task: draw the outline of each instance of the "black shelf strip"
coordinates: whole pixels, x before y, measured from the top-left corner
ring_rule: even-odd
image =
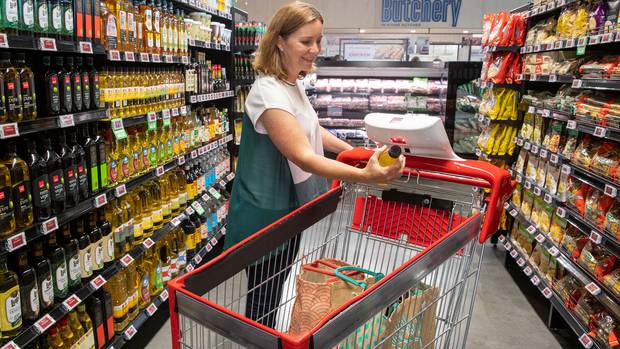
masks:
[[[207,42],[200,40],[188,39],[188,44],[190,48],[197,48],[204,49],[212,51],[231,52],[231,49],[229,45],[222,45],[218,43]]]
[[[531,82],[540,82],[557,83],[561,83],[563,84],[568,83],[572,83],[575,78],[574,76],[566,75],[548,74],[550,75],[527,74],[521,74],[520,80]]]
[[[191,10],[192,13],[194,11],[205,12],[215,17],[211,19],[215,21],[219,20],[223,20],[228,22],[232,22],[232,15],[228,13],[222,12],[216,9],[212,8],[204,8],[197,5],[195,1],[191,0],[183,1],[185,0],[172,0],[176,7],[177,6],[181,8]]]
[[[488,124],[493,123],[503,124],[515,127],[519,127],[521,125],[522,121],[523,120],[507,120],[493,119],[488,116],[479,113],[475,113],[475,118],[480,122],[486,125],[490,125]]]
[[[106,54],[108,61],[131,62],[149,63],[166,64],[189,64],[189,56],[181,56],[160,54],[144,53],[135,52],[127,51],[111,50],[106,52]]]
[[[333,91],[329,92],[325,91],[321,92],[314,90],[312,92],[313,95],[325,95],[340,96],[363,97],[369,97],[374,95],[381,96],[404,96],[408,95],[415,96],[440,96],[442,92],[433,93],[411,92],[406,91],[400,92],[386,92],[384,93],[379,91],[375,92],[345,92]]]
[[[32,120],[22,121],[15,123],[8,123],[0,124],[0,139],[6,139],[39,132],[69,127],[80,124],[91,122],[107,118],[107,109],[99,109],[97,110],[87,111],[51,117],[44,117]]]
[[[99,43],[94,43],[85,39],[82,41],[77,41],[66,39],[53,38],[51,33],[46,37],[36,37],[33,35],[17,35],[0,33],[0,48],[4,48],[22,50],[26,50],[43,51],[82,54],[105,54],[105,48]]]
[[[251,85],[254,83],[255,79],[253,78],[249,79],[233,79],[233,82],[234,86]]]
[[[523,84],[513,84],[515,83],[509,84],[504,83],[498,84],[496,84],[492,82],[488,82],[482,81],[484,82],[480,82],[480,87],[484,89],[485,88],[503,88],[517,90],[519,91],[523,89]]]
[[[482,49],[484,53],[503,52],[519,52],[521,48],[520,46],[486,46]]]
[[[233,90],[229,90],[227,91],[210,93],[206,94],[200,94],[190,95],[189,98],[189,102],[192,104],[218,100],[228,98],[234,97],[235,95]]]
[[[527,255],[514,246],[514,242],[504,239],[503,243],[508,255],[517,261],[517,265],[521,267],[525,275],[529,277],[533,285],[542,293],[544,297],[548,299],[555,309],[579,338],[580,342],[585,343],[593,343],[588,348],[604,348],[595,339],[588,336],[590,330],[585,326],[581,322],[573,313],[566,308],[563,301],[560,297],[539,273],[537,269],[529,263]]]
[[[108,281],[111,277],[124,268],[123,261],[130,264],[140,256],[148,249],[144,243],[136,246],[128,253],[115,261],[101,273],[97,276],[93,276],[91,281],[73,294],[67,297],[63,303],[57,305],[49,313],[44,315],[33,325],[19,334],[12,342],[22,348],[24,348],[63,317],[69,313],[77,305],[85,300]],[[173,229],[186,215],[182,213],[173,219],[151,235],[150,239],[155,243],[161,239]],[[195,202],[204,203],[203,197],[207,198],[211,201],[212,197],[208,195],[209,191],[207,190],[190,203],[188,201],[188,206]],[[68,300],[73,299],[75,300],[74,296],[78,297],[77,301],[71,303],[71,307],[67,305]],[[220,233],[226,222],[221,222],[217,229]],[[46,324],[42,327],[37,327],[38,324]],[[228,180],[225,176],[223,181],[227,182]],[[131,258],[126,257],[131,255]]]
[[[523,215],[519,208],[515,207],[512,203],[507,203],[507,209],[510,215],[521,221],[523,223],[528,225],[528,232],[535,236],[537,243],[542,244],[557,260],[567,271],[585,285],[594,284],[600,289],[592,294],[610,311],[618,318],[620,318],[620,298],[606,287],[605,284],[598,279],[588,270],[572,258],[570,254],[562,247],[558,245],[544,232],[538,229],[538,227]]]
[[[170,110],[170,117],[175,117],[180,115],[182,116],[187,115],[190,109],[190,106],[184,106],[180,107],[176,107],[153,112],[155,114],[156,120],[163,120],[163,110]],[[122,118],[123,127],[128,128],[136,125],[145,124],[148,122],[148,117],[149,113],[145,114],[131,117]],[[112,120],[104,120],[102,122],[108,123]]]
[[[233,50],[234,52],[249,53],[256,51],[258,49],[258,45],[247,44],[244,44],[240,45],[235,45],[233,46]]]
[[[572,88],[589,89],[593,89],[605,91],[620,91],[620,80],[600,79],[574,79],[572,82]]]

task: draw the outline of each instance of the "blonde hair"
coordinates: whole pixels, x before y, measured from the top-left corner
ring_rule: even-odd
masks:
[[[277,46],[279,37],[285,39],[304,25],[317,20],[324,24],[323,17],[315,7],[310,4],[298,1],[295,1],[280,8],[273,16],[267,30],[260,43],[253,62],[253,66],[255,70],[263,74],[274,76],[282,80],[286,80],[288,75],[283,63],[282,54]]]

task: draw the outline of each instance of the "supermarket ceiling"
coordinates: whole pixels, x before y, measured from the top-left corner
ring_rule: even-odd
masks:
[[[325,19],[325,31],[353,29],[364,29],[369,33],[408,32],[413,29],[418,30],[429,30],[436,33],[454,33],[458,31],[469,30],[473,32],[480,32],[483,14],[500,10],[515,8],[523,4],[527,0],[497,0],[493,1],[485,0],[304,0],[315,5],[321,12]],[[249,12],[251,20],[268,22],[275,11],[291,0],[238,0],[238,7]]]

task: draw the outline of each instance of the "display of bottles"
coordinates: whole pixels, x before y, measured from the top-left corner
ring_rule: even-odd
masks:
[[[61,157],[54,150],[51,145],[51,141],[49,137],[44,137],[42,141],[42,147],[41,152],[43,160],[46,162],[50,185],[51,201],[52,213],[56,215],[64,211],[66,203],[66,194],[64,181],[63,164]]]
[[[17,122],[23,120],[23,111],[21,89],[21,79],[19,71],[10,61],[11,55],[7,52],[0,52],[0,69],[2,73],[3,87],[0,92],[2,93],[2,98],[6,112],[4,119],[0,121],[7,121]]]
[[[12,269],[16,272],[18,279],[20,288],[22,319],[25,324],[29,325],[35,322],[40,317],[40,305],[38,283],[35,269],[28,264],[28,255],[26,250],[21,250],[16,255],[16,260]]]
[[[252,57],[247,56],[243,55],[234,55],[234,75],[236,79],[245,80],[252,80],[256,78],[257,74],[252,65]]]
[[[26,65],[25,54],[23,53],[17,53],[15,56],[15,63],[19,73],[20,79],[21,100],[22,104],[23,118],[25,120],[37,119],[37,101],[35,89],[35,81],[33,71]],[[29,7],[32,7],[32,0],[28,0],[30,3]]]
[[[243,113],[245,110],[245,102],[249,93],[251,86],[247,85],[241,85],[239,86],[235,86],[235,92],[234,111],[238,113]]]
[[[33,222],[33,209],[29,171],[25,161],[20,158],[17,154],[16,142],[12,141],[8,141],[5,145],[1,162],[10,171],[12,199],[16,228],[24,228],[30,226]]]
[[[71,228],[69,224],[65,224],[60,229],[61,232],[60,241],[65,253],[65,258],[67,266],[68,284],[70,291],[76,291],[81,285],[81,271],[80,266],[79,241],[71,233]]]
[[[261,22],[244,22],[235,24],[235,46],[246,45],[251,45],[258,46],[261,40],[267,29],[266,25]]]
[[[60,114],[62,101],[61,102],[60,85],[58,71],[56,68],[52,68],[51,63],[51,58],[48,56],[43,56],[43,64],[45,71],[44,83],[45,99],[45,107],[44,109],[48,110],[50,115],[55,115]]]
[[[62,161],[63,174],[66,198],[65,205],[66,208],[74,207],[79,201],[80,196],[78,180],[77,160],[77,156],[67,144],[65,130],[55,134],[55,149]]]
[[[186,91],[192,93],[196,93],[200,94],[225,91],[230,89],[230,83],[227,79],[226,73],[226,69],[216,64],[211,64],[211,62],[204,59],[204,53],[199,52],[196,59],[192,58],[192,65],[185,70]]]

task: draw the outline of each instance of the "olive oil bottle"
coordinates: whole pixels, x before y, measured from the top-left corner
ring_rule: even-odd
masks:
[[[16,228],[24,228],[30,226],[33,222],[33,211],[31,189],[29,172],[27,164],[17,154],[15,142],[9,140],[6,145],[2,162],[10,171],[12,191],[12,198],[15,215]]]

